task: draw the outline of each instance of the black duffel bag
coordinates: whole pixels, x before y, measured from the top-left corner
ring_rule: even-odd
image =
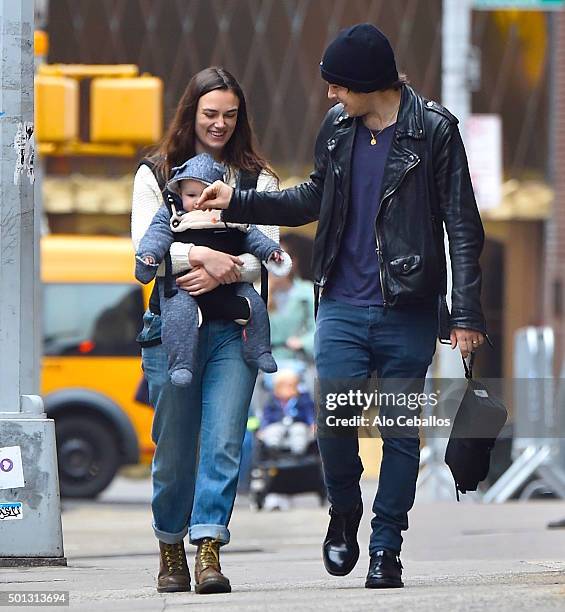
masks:
[[[445,461],[451,471],[455,482],[457,499],[459,502],[459,494],[477,490],[478,484],[485,479],[489,471],[491,451],[501,430],[507,419],[507,411],[503,403],[497,398],[491,394],[484,384],[472,378],[472,371],[475,357],[475,353],[471,353],[468,367],[464,358],[465,376],[467,380],[467,388],[455,417],[445,455]]]

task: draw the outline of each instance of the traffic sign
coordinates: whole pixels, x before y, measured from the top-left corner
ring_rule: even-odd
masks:
[[[540,10],[544,11],[553,10],[559,10],[565,7],[565,0],[473,0],[473,8],[479,10],[494,10],[503,9],[526,10]]]

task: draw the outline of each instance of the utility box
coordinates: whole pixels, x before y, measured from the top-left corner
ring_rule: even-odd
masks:
[[[151,144],[159,140],[162,134],[162,103],[163,87],[162,80],[156,77],[144,76],[136,78],[95,78],[91,80],[90,101],[90,140],[94,143],[112,143]]]
[[[35,97],[35,132],[37,141],[56,143],[77,140],[79,132],[79,83],[74,79],[62,76],[56,76],[36,75],[34,83]]]

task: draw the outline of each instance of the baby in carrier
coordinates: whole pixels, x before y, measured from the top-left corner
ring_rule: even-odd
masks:
[[[162,340],[168,354],[170,379],[174,385],[187,386],[192,380],[198,340],[198,329],[204,320],[215,319],[232,320],[243,326],[243,356],[248,363],[266,372],[275,372],[277,367],[271,353],[269,320],[266,305],[250,283],[222,285],[204,295],[192,296],[186,291],[176,289],[168,255],[172,242],[180,242],[207,247],[233,255],[249,252],[259,258],[273,274],[280,276],[287,275],[291,267],[290,257],[279,246],[254,226],[224,222],[219,219],[219,211],[193,209],[195,204],[205,187],[217,180],[223,180],[226,168],[207,154],[200,154],[188,160],[181,166],[174,168],[164,196],[168,204],[158,210],[140,243],[136,257],[135,275],[139,281],[146,284],[154,278],[161,262],[165,260],[166,275],[157,279],[161,306]],[[179,197],[182,202],[182,209],[177,209]]]

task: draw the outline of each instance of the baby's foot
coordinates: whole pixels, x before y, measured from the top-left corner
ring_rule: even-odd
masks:
[[[256,366],[261,370],[266,373],[275,373],[278,369],[277,365],[271,353],[267,352],[259,356],[256,361]]]
[[[178,369],[171,372],[170,377],[173,385],[182,387],[190,385],[193,376],[191,371],[187,369]]]

